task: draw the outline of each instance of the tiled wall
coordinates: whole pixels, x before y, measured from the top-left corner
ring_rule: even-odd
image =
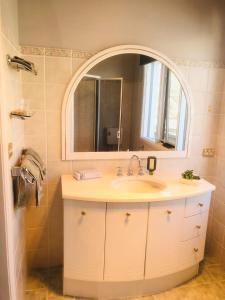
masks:
[[[0,43],[0,51],[1,55],[0,60],[2,86],[1,95],[1,127],[3,131],[1,143],[1,147],[7,151],[1,151],[1,155],[7,154],[8,143],[13,143],[13,154],[11,158],[3,157],[4,163],[1,167],[5,169],[6,178],[4,178],[6,202],[5,204],[7,213],[7,224],[9,232],[8,241],[8,250],[11,254],[11,248],[13,248],[13,257],[9,258],[14,260],[13,263],[14,267],[11,274],[14,279],[10,284],[11,287],[15,294],[11,294],[18,300],[23,299],[25,272],[25,217],[25,209],[18,209],[14,208],[14,202],[12,190],[11,167],[16,164],[24,144],[24,124],[22,120],[10,119],[9,115],[10,111],[18,108],[22,94],[21,91],[21,73],[14,70],[7,65],[6,56],[8,54],[12,56],[16,55],[20,56],[20,49],[18,43],[17,7],[17,1],[13,0],[1,0],[0,3],[1,18]]]
[[[73,169],[80,167],[96,167],[104,171],[113,171],[119,165],[126,167],[128,162],[124,160],[120,161],[111,160],[105,161],[61,161],[61,107],[65,90],[72,75],[77,69],[91,54],[84,52],[60,49],[50,49],[30,47],[22,47],[25,58],[34,62],[38,70],[38,76],[34,77],[28,74],[23,73],[23,95],[29,103],[31,109],[35,111],[35,115],[25,123],[25,144],[37,150],[43,158],[47,166],[48,173],[45,185],[45,194],[40,208],[35,208],[33,200],[27,211],[27,248],[29,267],[46,267],[61,264],[62,260],[63,235],[62,204],[60,185],[60,174],[71,173]],[[221,100],[225,98],[223,94],[224,74],[224,64],[220,63],[179,60],[174,59],[190,86],[193,94],[192,105],[192,126],[190,150],[190,157],[183,159],[159,159],[157,172],[163,174],[171,174],[178,175],[187,168],[191,168],[214,183],[217,175],[216,166],[217,158],[202,158],[202,148],[207,147],[216,147],[217,138],[220,133],[219,128],[219,122],[221,114]],[[213,221],[213,210],[210,212],[210,225]]]
[[[215,131],[217,132],[217,163],[214,167],[216,171],[215,181],[216,187],[215,195],[212,207],[211,208],[211,226],[209,234],[208,243],[208,247],[210,252],[218,258],[221,263],[225,266],[225,85],[220,81],[217,86],[219,92],[218,97],[220,100],[220,104],[217,108],[217,120],[214,125],[216,127]]]

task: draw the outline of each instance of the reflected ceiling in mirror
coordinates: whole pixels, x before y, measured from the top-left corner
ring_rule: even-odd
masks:
[[[175,73],[164,64],[152,57],[140,54],[128,53],[112,56],[100,62],[83,75],[77,86],[73,96],[72,140],[71,147],[73,152],[152,151],[181,151],[185,150],[187,132],[188,114],[188,108],[186,96],[182,86]]]

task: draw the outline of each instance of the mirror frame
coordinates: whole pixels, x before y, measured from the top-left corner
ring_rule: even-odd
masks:
[[[66,90],[63,101],[61,118],[62,124],[62,160],[88,160],[93,159],[97,160],[112,159],[129,159],[134,154],[138,155],[141,158],[146,158],[151,155],[160,158],[178,158],[187,157],[189,153],[190,119],[191,121],[191,91],[186,81],[183,77],[176,64],[164,55],[159,52],[147,47],[138,45],[121,45],[105,49],[94,55],[81,65],[81,66],[74,74]],[[85,74],[97,64],[108,58],[120,54],[140,54],[152,57],[164,64],[174,72],[181,84],[187,100],[188,110],[188,120],[185,145],[185,150],[181,151],[172,150],[164,151],[143,151],[99,152],[71,152],[71,137],[72,123],[70,110],[72,109],[74,97],[74,93],[80,81]]]

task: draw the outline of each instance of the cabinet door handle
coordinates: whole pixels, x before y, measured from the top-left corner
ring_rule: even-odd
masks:
[[[86,215],[86,213],[87,212],[83,211],[81,213],[82,216]]]
[[[131,214],[127,212],[126,215],[127,217],[131,216]]]
[[[200,225],[196,225],[197,230],[198,229],[201,229],[201,226]]]
[[[172,212],[171,210],[167,210],[167,214],[169,215],[173,213]]]
[[[197,204],[201,207],[203,207],[205,205],[202,203]]]
[[[200,250],[198,248],[194,248],[194,252],[198,253],[197,252]]]

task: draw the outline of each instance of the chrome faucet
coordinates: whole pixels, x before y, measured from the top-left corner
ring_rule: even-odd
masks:
[[[138,175],[142,176],[143,175],[144,175],[143,167],[141,165],[141,159],[136,155],[132,155],[132,157],[130,159],[128,169],[127,175],[130,176],[132,176],[134,172],[132,166],[133,161],[136,160],[138,163],[138,169],[139,167]]]

